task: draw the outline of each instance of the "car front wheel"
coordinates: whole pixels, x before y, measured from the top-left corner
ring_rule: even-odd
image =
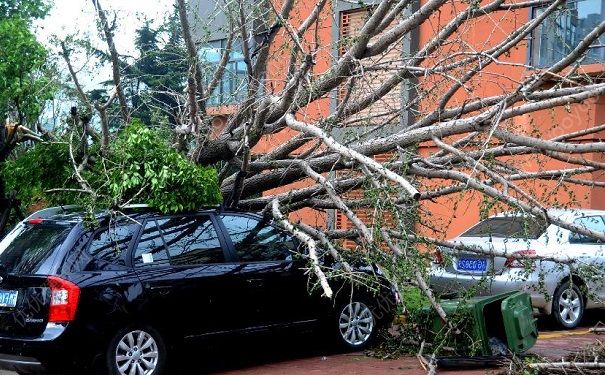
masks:
[[[350,349],[359,350],[366,348],[376,336],[378,329],[378,323],[372,308],[372,304],[364,298],[354,298],[339,305],[336,318],[337,326],[337,336],[341,344]]]
[[[150,327],[143,327],[139,328],[132,328],[120,330],[112,339],[107,352],[107,363],[110,375],[127,375],[131,374],[154,375],[158,375],[162,374],[166,357],[166,350],[162,339],[158,332]]]
[[[567,281],[557,288],[553,297],[553,317],[556,323],[564,328],[569,329],[577,327],[581,321],[585,310],[585,304],[583,296],[578,286]]]

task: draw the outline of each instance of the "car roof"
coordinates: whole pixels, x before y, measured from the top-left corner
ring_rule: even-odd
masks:
[[[35,212],[24,220],[27,221],[34,219],[42,219],[50,221],[63,222],[69,222],[76,223],[85,220],[87,213],[81,206],[68,205],[70,206],[60,206],[47,208]],[[147,205],[128,205],[118,211],[110,210],[100,210],[95,213],[95,218],[99,221],[104,220],[118,213],[127,216],[132,219],[141,220],[153,215],[160,215],[160,212]],[[258,214],[257,212],[247,211],[229,208],[219,205],[220,206],[205,207],[195,211],[167,215],[183,215],[195,213],[226,212],[233,213],[243,213]]]
[[[605,210],[588,209],[580,208],[549,208],[545,211],[550,215],[554,216],[562,220],[572,220],[581,217],[601,215],[605,216]],[[509,211],[500,213],[489,217],[491,218],[506,217],[513,217],[517,216],[519,217],[530,216],[532,215],[522,212],[513,212]]]

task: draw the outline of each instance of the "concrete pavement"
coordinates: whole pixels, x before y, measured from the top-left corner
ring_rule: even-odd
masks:
[[[334,353],[313,339],[297,343],[292,337],[282,337],[277,340],[264,341],[251,349],[248,342],[242,346],[232,343],[235,348],[227,353],[222,352],[233,345],[223,344],[217,349],[201,350],[197,355],[205,364],[193,370],[186,370],[178,375],[204,374],[227,375],[311,375],[315,374],[330,375],[389,375],[393,374],[418,375],[426,374],[415,357],[406,357],[394,360],[381,360],[365,356],[363,353]],[[559,360],[571,352],[579,349],[603,337],[590,333],[587,326],[569,331],[549,331],[541,332],[539,340],[531,352],[555,360]],[[458,371],[440,371],[439,374],[450,374],[481,375],[493,372],[489,370],[460,370]],[[0,375],[17,375],[11,372],[0,371]],[[318,348],[308,347],[316,344]],[[212,353],[216,350],[220,353]]]
[[[319,374],[328,375],[348,374],[353,375],[361,374],[382,375],[400,374],[411,375],[422,375],[426,374],[415,357],[406,357],[394,360],[380,360],[368,357],[360,353],[351,353],[347,354],[340,354],[264,364],[247,368],[218,372],[214,374],[219,375],[279,375],[283,374],[294,375]],[[531,352],[554,360],[558,360],[575,350],[579,349],[593,342],[599,337],[588,332],[588,328],[581,328],[570,331],[553,331],[541,333],[538,342]],[[482,370],[439,371],[440,374],[455,374],[478,375],[490,373],[494,371],[480,369]]]

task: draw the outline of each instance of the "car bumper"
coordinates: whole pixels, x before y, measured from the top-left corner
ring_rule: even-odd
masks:
[[[66,326],[54,324],[48,324],[44,332],[40,337],[32,338],[4,337],[0,336],[0,370],[16,371],[22,373],[44,373],[50,369],[54,368],[54,361],[66,361],[65,357],[61,355],[61,350],[65,347],[64,336],[63,334],[66,329]]]
[[[550,314],[552,307],[551,299],[557,282],[550,283],[536,272],[528,273],[521,269],[513,269],[499,275],[487,276],[466,275],[462,274],[451,273],[441,268],[433,267],[430,274],[430,283],[436,293],[443,296],[450,295],[458,295],[469,290],[474,290],[476,295],[493,295],[513,291],[525,291],[530,295],[533,307],[538,309],[545,314]],[[542,289],[538,285],[546,285]]]
[[[41,362],[37,359],[32,357],[28,357],[15,355],[4,354],[0,354],[0,369],[4,370],[13,371],[21,373],[33,373],[33,374],[45,372],[45,368]]]

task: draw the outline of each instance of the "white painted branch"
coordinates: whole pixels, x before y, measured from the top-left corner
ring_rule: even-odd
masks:
[[[359,218],[345,203],[338,195],[332,184],[324,176],[314,171],[304,160],[297,160],[297,162],[309,177],[319,183],[324,187],[330,198],[340,210],[344,212],[347,217],[360,231],[367,244],[372,243],[373,239],[372,233],[364,223]]]
[[[339,143],[332,137],[327,134],[318,127],[313,125],[304,123],[295,119],[294,115],[288,114],[286,117],[286,121],[289,127],[295,130],[312,135],[320,139],[329,147],[336,152],[343,156],[357,161],[363,164],[380,175],[396,183],[406,190],[411,197],[416,200],[420,198],[420,192],[409,182],[401,176],[391,171],[371,158],[364,155],[354,150]]]
[[[569,362],[561,361],[563,362],[545,363],[530,363],[526,365],[532,369],[541,369],[545,370],[552,369],[562,370],[585,369],[605,369],[605,362]]]
[[[325,296],[332,299],[333,293],[326,276],[322,270],[316,251],[316,241],[308,235],[295,227],[284,217],[279,208],[279,201],[275,198],[272,202],[272,214],[284,227],[287,230],[307,246],[308,255],[311,260],[313,271],[318,278],[322,287]]]

